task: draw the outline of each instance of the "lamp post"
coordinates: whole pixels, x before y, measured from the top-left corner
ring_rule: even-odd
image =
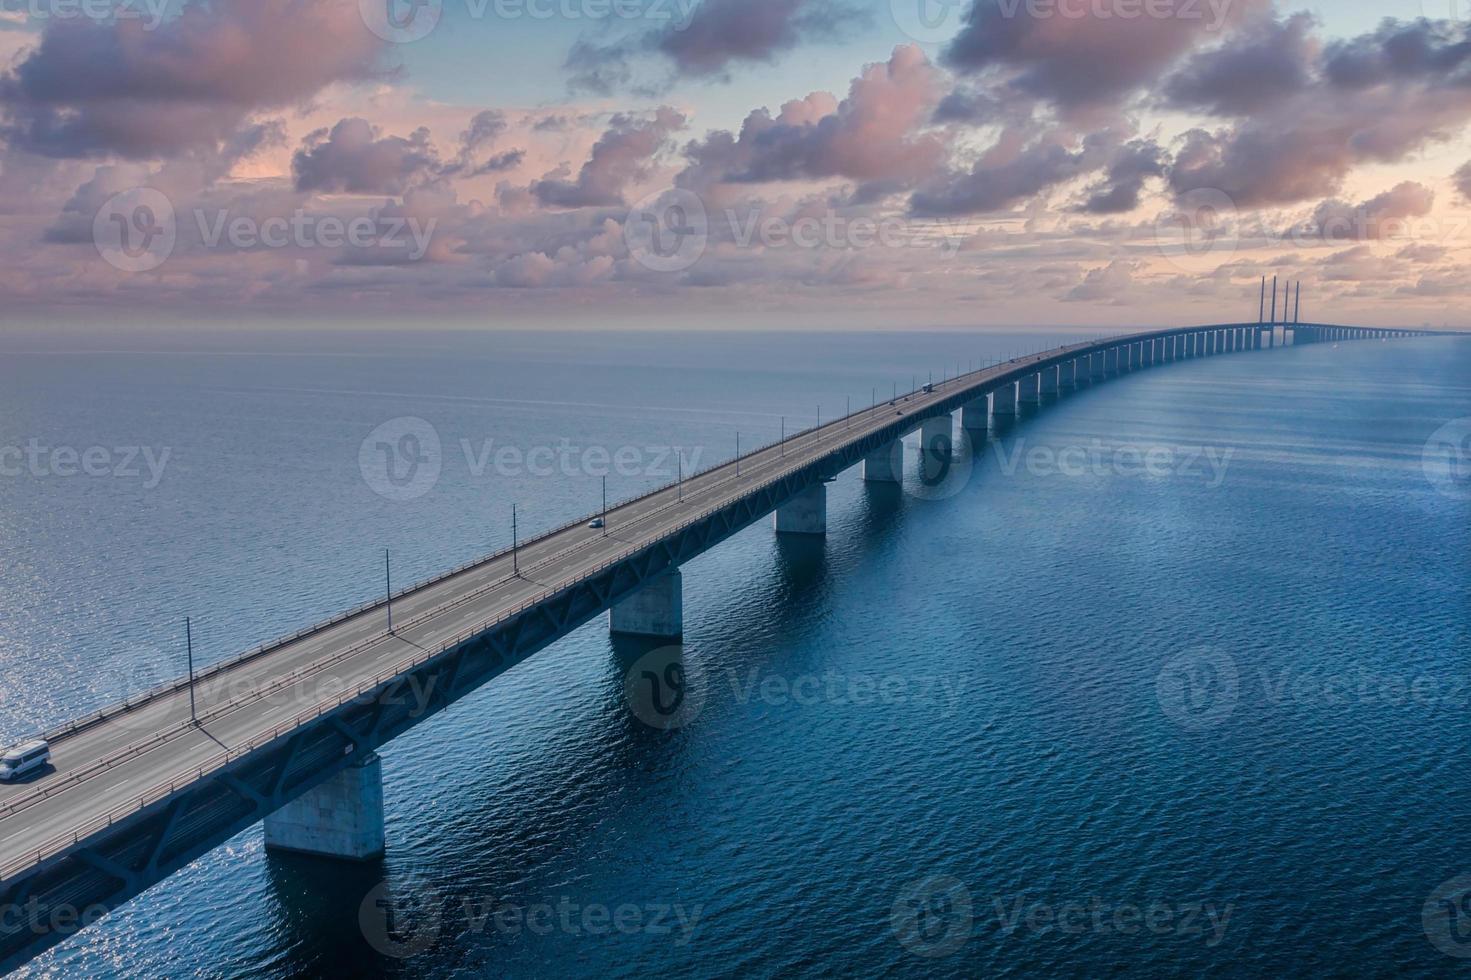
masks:
[[[606,485],[607,477],[603,475],[602,480],[602,536],[607,537],[607,514],[608,510],[607,503],[607,489]]]
[[[519,576],[518,557],[517,505],[513,502],[512,507],[512,524],[513,544],[512,548],[513,568],[513,576]]]
[[[188,662],[189,688],[191,723],[198,725],[196,710],[194,678],[194,669],[192,653],[192,626],[190,618],[186,616],[186,646]]]
[[[389,549],[385,549],[385,578],[388,632],[393,633],[391,601],[392,596],[391,587],[390,554]]]

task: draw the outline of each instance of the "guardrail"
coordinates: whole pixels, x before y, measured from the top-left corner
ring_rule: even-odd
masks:
[[[511,619],[625,560],[664,538],[670,537],[712,516],[730,502],[723,501],[676,525],[640,540],[566,582],[526,600],[512,609],[464,630],[435,648],[404,660],[331,700],[323,701],[237,747],[220,752],[185,775],[159,783],[122,804],[62,834],[45,841],[25,856],[0,867],[0,878],[10,878],[78,844],[82,840],[204,778],[209,774],[392,680],[406,672],[444,654],[468,640]],[[814,459],[799,459],[792,465],[778,468],[776,473],[752,487],[750,493],[759,492],[820,459],[820,454]],[[756,455],[778,445],[774,443],[747,455]]]
[[[448,652],[468,640],[601,573],[657,542],[708,519],[731,502],[726,499],[671,528],[642,539],[580,574],[454,636],[437,647],[404,660],[332,699],[322,701],[237,747],[216,754],[184,776],[159,783],[135,797],[65,833],[54,836],[20,858],[0,867],[0,878],[13,877],[110,826],[339,707],[369,693],[398,676]],[[622,509],[725,468],[731,468],[811,435],[816,437],[811,450],[821,449],[825,431],[850,431],[853,420],[869,414],[882,419],[875,432],[891,424],[888,416],[879,416],[876,404],[765,444],[737,458],[716,464],[681,481],[673,481],[621,502],[613,509]],[[1223,327],[1207,326],[1119,335],[1015,358],[940,381],[936,390],[967,381],[965,387],[1002,379],[1032,362],[1062,359],[1129,338],[1141,339]],[[206,667],[194,675],[197,682],[386,604],[376,600],[285,637]],[[187,677],[157,687],[49,732],[43,737],[60,738],[188,685]],[[213,709],[220,713],[252,703],[300,678],[342,661],[393,635],[385,632],[300,669],[251,699],[226,703]],[[391,595],[397,600],[510,555],[509,548],[422,581]],[[82,772],[92,774],[133,757],[191,726],[185,724],[129,746],[105,765],[99,763]],[[511,580],[509,576],[413,616],[408,625],[417,625]],[[820,453],[813,458],[802,458],[749,489],[753,494],[822,459]],[[584,516],[515,545],[516,552],[545,541],[588,520]],[[536,560],[532,568],[560,558],[580,547],[575,545]],[[693,491],[697,497],[716,491],[731,481],[726,478]],[[39,797],[29,799],[27,806],[46,798],[58,788],[49,786]],[[923,393],[921,386],[884,403]],[[636,519],[639,524],[668,509],[661,508]],[[7,815],[25,808],[16,801],[4,810]],[[64,785],[69,787],[88,777],[74,774]]]

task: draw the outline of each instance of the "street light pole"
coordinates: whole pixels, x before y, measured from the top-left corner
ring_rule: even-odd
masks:
[[[519,576],[518,557],[518,539],[517,516],[517,506],[514,502],[512,505],[512,521],[513,543],[512,549],[513,567],[513,576]]]
[[[392,594],[391,589],[390,554],[389,549],[385,549],[385,574],[387,613],[388,630],[389,634],[393,632],[391,601]]]
[[[607,495],[606,484],[607,476],[602,476],[602,536],[607,537]]]
[[[191,722],[196,725],[198,724],[195,699],[194,674],[194,669],[192,653],[192,626],[190,618],[186,616],[186,646],[188,661],[189,687]]]
[[[780,454],[783,458],[785,455],[785,418],[783,414],[781,418],[781,440],[780,444],[781,448]]]

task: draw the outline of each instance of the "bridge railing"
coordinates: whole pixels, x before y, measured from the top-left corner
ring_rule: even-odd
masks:
[[[511,610],[466,629],[436,648],[406,659],[331,700],[322,701],[239,746],[217,754],[183,777],[161,782],[141,794],[70,831],[47,840],[25,856],[0,867],[0,878],[10,878],[76,845],[88,837],[137,812],[353,700],[360,698],[408,671],[442,655],[470,639],[603,572],[660,539],[674,535],[708,518],[726,504],[720,504],[632,546],[552,590],[527,599]],[[196,682],[385,604],[376,599],[333,618],[215,664],[196,673]],[[47,737],[59,737],[138,706],[189,681],[185,678],[158,687],[53,730]],[[297,671],[252,698],[257,701],[305,676],[357,653],[388,636],[383,633]],[[874,405],[765,444],[739,457],[742,461],[875,410]],[[511,554],[509,548],[485,558],[474,560],[393,594],[396,599]],[[1065,357],[1069,347],[1078,350],[1105,345],[1136,336],[1164,335],[1220,328],[1212,325],[1137,334],[1120,334],[1043,353]],[[133,744],[123,751],[133,756],[178,733],[176,728]],[[584,522],[585,516],[517,544],[517,550],[545,540]],[[812,462],[807,460],[779,470],[776,475],[754,486],[751,492],[759,492]],[[942,382],[942,386],[1035,357],[1040,353],[984,367]],[[681,483],[677,480],[635,496],[617,505],[621,508],[665,492]],[[460,597],[415,616],[410,622],[418,623],[468,599]],[[683,482],[735,465],[735,459],[709,466]],[[218,706],[217,711],[237,708],[248,702],[237,701]],[[725,480],[700,489],[701,494],[725,484]],[[473,594],[477,595],[507,580],[502,579]],[[569,548],[537,563],[565,555]],[[911,397],[923,389],[917,387],[905,395]]]
[[[622,562],[661,539],[675,535],[703,521],[728,504],[719,503],[669,529],[660,531],[638,541],[554,589],[529,598],[510,610],[465,629],[437,647],[422,652],[380,672],[334,698],[320,702],[236,747],[216,754],[181,777],[159,782],[142,793],[69,831],[50,838],[25,855],[0,867],[0,879],[8,879],[78,845],[88,838],[199,781],[214,772],[354,700],[361,698],[396,678],[546,601],[553,595],[568,590]],[[752,487],[755,494],[810,464],[812,460],[798,460]]]

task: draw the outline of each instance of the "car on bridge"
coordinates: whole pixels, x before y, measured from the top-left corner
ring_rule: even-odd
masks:
[[[0,760],[0,781],[14,781],[39,771],[50,763],[50,752],[49,743],[41,739],[35,739],[8,750]]]

